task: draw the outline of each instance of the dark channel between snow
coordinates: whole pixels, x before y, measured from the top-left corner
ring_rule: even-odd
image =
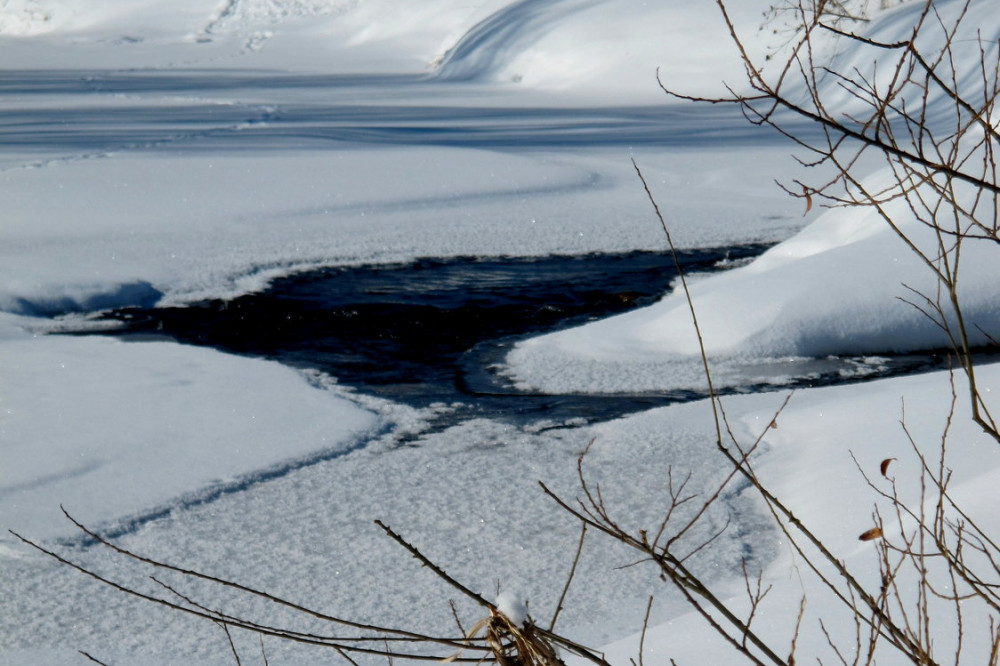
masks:
[[[407,264],[325,268],[276,280],[266,291],[229,300],[204,301],[184,307],[130,307],[103,315],[122,324],[113,334],[130,339],[153,336],[274,360],[295,367],[317,369],[358,390],[418,407],[441,403],[462,405],[448,420],[453,423],[471,415],[559,422],[581,418],[589,422],[613,418],[658,405],[701,397],[692,392],[628,395],[538,395],[518,391],[498,373],[498,364],[515,340],[613,315],[654,302],[668,292],[677,274],[673,258],[667,253],[639,252],[535,257],[421,259]],[[677,259],[686,273],[714,271],[760,254],[768,245],[750,245],[680,251]],[[759,390],[763,387],[740,387],[741,391]]]

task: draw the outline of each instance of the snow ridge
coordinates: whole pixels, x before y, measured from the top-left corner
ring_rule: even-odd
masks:
[[[471,28],[441,57],[438,67],[438,76],[450,80],[468,80],[486,77],[497,72],[522,52],[525,45],[554,30],[570,15],[601,4],[606,0],[521,0],[504,7]]]

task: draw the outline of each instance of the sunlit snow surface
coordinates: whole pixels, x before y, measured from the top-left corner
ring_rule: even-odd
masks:
[[[713,364],[716,386],[737,386],[758,380],[786,364],[792,376],[803,360],[842,354],[876,354],[951,347],[951,339],[922,305],[938,292],[937,276],[910,245],[932,260],[941,253],[938,236],[910,211],[906,198],[897,197],[876,209],[833,208],[793,237],[773,248],[752,263],[692,284],[690,291],[705,349]],[[679,289],[656,305],[583,327],[523,342],[508,356],[509,375],[524,388],[548,391],[624,392],[704,386],[699,343],[686,297]],[[949,261],[962,263],[958,292],[968,322],[969,344],[978,347],[995,343],[1000,325],[996,243],[987,240],[967,243]],[[962,91],[971,99],[982,97],[982,83],[976,81],[980,51],[975,38],[983,36],[986,61],[995,58],[1000,30],[987,3],[975,3],[963,21],[958,41],[971,47],[955,49],[955,76]],[[924,4],[914,1],[880,16],[866,28],[879,42],[888,43],[907,39]],[[948,27],[960,19],[964,3],[939,3],[937,16],[923,32],[919,47],[932,54],[941,49],[946,35],[937,22]],[[860,48],[835,55],[838,71],[868,72],[879,51]],[[819,83],[845,111],[864,112],[836,80]],[[885,168],[861,180],[866,192],[886,192],[894,183],[894,173]],[[926,109],[929,125],[948,107],[949,101],[933,93]],[[978,193],[962,183],[955,186],[955,196],[970,209]],[[977,209],[984,220],[994,220],[998,209],[986,198]],[[920,196],[933,202],[932,193],[922,189]],[[954,327],[956,318],[946,306],[947,317]],[[885,223],[882,214],[893,220],[896,230]]]
[[[10,0],[0,10],[0,201],[0,524],[127,578],[130,573],[72,534],[57,505],[144,553],[241,581],[359,620],[451,631],[450,591],[379,533],[372,520],[385,520],[471,587],[494,598],[498,586],[526,595],[533,618],[548,618],[558,597],[579,532],[537,487],[539,478],[567,496],[576,494],[576,456],[596,437],[587,466],[611,503],[639,527],[658,522],[668,470],[695,470],[692,490],[706,489],[726,471],[713,449],[707,404],[679,405],[584,429],[575,423],[510,424],[482,417],[442,430],[432,425],[448,404],[418,410],[352,393],[325,376],[170,343],[45,336],[100,308],[225,297],[258,289],[277,276],[318,266],[406,261],[418,256],[521,255],[663,248],[663,238],[628,159],[639,162],[680,244],[686,247],[788,239],[814,218],[775,189],[772,179],[795,174],[785,143],[745,125],[737,112],[667,104],[653,77],[691,92],[720,91],[720,79],[739,80],[740,72],[713,3],[645,2],[420,2],[403,11],[392,1]],[[7,534],[0,538],[0,662],[14,664],[86,663],[80,649],[110,663],[233,663],[221,629],[129,600],[25,549]],[[859,550],[853,535],[869,525],[870,508],[845,449],[897,446],[900,396],[935,439],[943,416],[948,377],[928,377],[800,393],[765,445],[760,467],[821,526],[847,558]],[[785,297],[786,309],[742,306],[761,321],[718,314],[713,345],[768,355],[857,351],[851,327],[813,348],[798,342],[814,316],[865,323],[873,317],[838,318],[860,288],[869,316],[902,277],[860,270],[881,246],[838,242],[838,229],[860,223],[831,217],[747,268]],[[649,568],[633,565],[633,555],[592,537],[559,625],[577,640],[602,645],[638,629],[650,591],[658,594],[653,645],[659,656],[710,645]],[[741,557],[788,583],[787,561],[752,501],[737,487],[726,494],[700,537],[735,515],[734,525],[698,565],[735,594]],[[546,379],[600,392],[627,372],[638,381],[679,381],[656,370],[656,339],[638,349],[611,324],[572,351],[612,359],[591,374],[544,351],[537,358]],[[956,465],[971,510],[991,504],[998,454],[967,431]],[[759,435],[781,397],[758,394],[728,401],[737,435]],[[738,305],[750,292],[728,275],[696,284],[709,300]],[[996,313],[987,259],[972,279],[973,307]],[[270,663],[318,661],[330,656],[268,643]],[[868,337],[912,345],[908,320],[896,318]],[[766,3],[740,2],[736,19],[750,36]],[[237,635],[240,650],[250,662],[260,653],[254,637]],[[811,299],[808,287],[840,285],[834,300]],[[609,653],[618,664],[634,655],[634,640]],[[797,587],[785,584],[774,596],[797,605]],[[817,239],[816,252],[791,252],[809,238]],[[993,389],[998,378],[987,368],[982,386]],[[687,358],[680,378],[697,377]],[[628,363],[646,353],[642,369]]]

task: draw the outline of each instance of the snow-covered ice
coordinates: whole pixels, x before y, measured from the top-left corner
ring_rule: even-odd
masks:
[[[140,519],[134,512],[155,514],[180,502],[192,502],[248,485],[312,458],[343,454],[378,432],[379,419],[372,413],[329,391],[318,391],[300,373],[272,362],[242,359],[214,351],[161,342],[129,344],[106,338],[80,337],[39,337],[27,335],[0,343],[0,363],[3,367],[4,409],[0,422],[3,433],[3,480],[0,509],[6,527],[47,539],[76,532],[58,510],[61,503],[102,523]]]

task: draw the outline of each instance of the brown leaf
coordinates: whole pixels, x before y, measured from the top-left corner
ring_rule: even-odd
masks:
[[[876,527],[868,530],[861,534],[858,538],[862,541],[869,541],[881,538],[884,535],[881,529]]]
[[[769,425],[769,428],[776,429],[778,429],[778,424],[776,419],[773,419]]]
[[[809,213],[811,209],[813,204],[811,195],[808,189],[803,185],[803,195],[805,199],[806,203],[806,209],[804,215]]]
[[[884,478],[888,478],[887,473],[889,467],[891,462],[897,459],[894,458],[887,458],[882,461],[880,465],[880,472]]]

